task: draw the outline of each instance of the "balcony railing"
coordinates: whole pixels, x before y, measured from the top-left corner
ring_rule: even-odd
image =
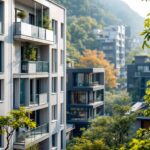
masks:
[[[49,62],[43,61],[22,61],[21,64],[21,72],[24,73],[29,73],[44,72],[49,72]]]
[[[3,24],[0,20],[0,34],[3,34],[3,25],[2,27]]]
[[[48,100],[47,102],[47,93],[43,93],[41,94],[36,94],[31,96],[30,105],[37,105],[35,104],[40,105],[47,104]]]
[[[48,134],[49,130],[48,129],[48,123],[46,124],[44,124],[38,127],[31,130],[25,131],[16,132],[16,143],[22,143],[27,144],[31,142],[35,142],[34,141],[39,139]]]
[[[54,35],[52,30],[50,30],[43,28],[37,26],[22,22],[15,22],[15,35],[20,35],[29,37],[38,39],[43,40],[49,41],[52,42],[54,41]]]
[[[93,82],[80,82],[79,84],[79,82],[75,85],[80,87],[85,86],[96,86],[101,84],[97,81]]]
[[[27,99],[25,95],[26,94],[20,94],[20,102],[19,105],[15,99],[14,107],[17,108],[21,106],[24,107],[31,107],[43,105],[48,104],[48,97],[47,93],[40,93],[42,94],[37,94],[31,95],[30,101],[29,99],[27,102],[26,98]]]

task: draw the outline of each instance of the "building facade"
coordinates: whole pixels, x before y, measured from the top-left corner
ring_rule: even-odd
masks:
[[[65,83],[66,77],[65,53],[66,45],[66,9],[50,0],[24,0],[26,1],[18,0],[0,0],[0,116],[7,115],[10,110],[17,109],[22,106],[32,111],[30,118],[36,122],[37,126],[34,130],[25,129],[18,129],[15,133],[12,139],[10,149],[23,150],[33,145],[38,144],[41,150],[56,150],[65,149],[66,126],[65,121],[66,123],[66,104],[65,100],[66,98],[65,91],[66,87]],[[0,135],[0,149],[6,146],[5,136]]]
[[[67,123],[76,125],[75,126],[74,132],[76,136],[80,132],[80,128],[83,127],[87,127],[87,124],[88,126],[90,120],[95,118],[97,116],[104,115],[104,101],[105,81],[105,76],[104,69],[102,68],[83,68],[85,69],[79,68],[68,68],[67,71],[67,98]]]
[[[105,54],[106,59],[109,60],[110,63],[114,64],[115,67],[118,71],[118,76],[119,78],[126,77],[125,64],[125,26],[110,26],[106,27],[102,30],[98,32],[97,33],[98,46],[99,50],[103,51]]]
[[[131,64],[127,66],[127,86],[128,92],[132,94],[133,96],[133,98],[134,102],[141,101],[143,101],[143,96],[145,95],[146,83],[146,82],[150,80],[150,60],[148,56],[135,56],[135,61]]]

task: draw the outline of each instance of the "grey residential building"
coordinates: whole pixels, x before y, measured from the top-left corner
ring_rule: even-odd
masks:
[[[135,56],[135,61],[131,64],[127,66],[127,86],[128,92],[132,94],[133,96],[133,101],[135,102],[139,101],[143,101],[143,96],[145,95],[146,83],[146,82],[150,80],[150,58],[147,56]]]
[[[102,30],[97,30],[97,34],[95,30],[95,34],[97,35],[97,45],[98,49],[104,52],[105,54],[106,59],[109,60],[110,63],[114,64],[115,67],[118,71],[118,76],[119,78],[126,77],[125,64],[125,26],[121,25],[119,26],[112,26],[104,27],[104,29]]]
[[[79,133],[81,127],[87,127],[87,124],[88,126],[90,120],[95,118],[97,116],[104,115],[104,102],[105,82],[105,76],[104,69],[102,68],[71,68],[67,69],[67,123],[70,123],[75,125],[75,129],[74,131],[76,134]]]
[[[65,149],[66,125],[66,100],[66,90],[66,73],[65,56],[66,50],[66,12],[65,8],[50,0],[0,0],[0,116],[6,116],[12,109],[17,109],[22,106],[34,112],[29,116],[37,123],[37,127],[32,130],[25,128],[19,128],[13,136],[9,150],[24,150],[36,144],[39,145],[40,150],[58,150]],[[0,149],[4,149],[6,145],[5,135],[0,135]],[[29,52],[33,51],[31,58]],[[49,25],[49,20],[51,23],[51,28]]]

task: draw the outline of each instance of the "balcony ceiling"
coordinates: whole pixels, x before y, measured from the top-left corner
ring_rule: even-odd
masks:
[[[15,0],[15,2],[29,7],[34,9],[35,5],[35,1],[33,0]],[[36,3],[36,9],[40,9],[39,10],[43,7],[41,7],[42,5],[39,4],[39,3]],[[43,6],[44,10],[46,8],[48,7]]]

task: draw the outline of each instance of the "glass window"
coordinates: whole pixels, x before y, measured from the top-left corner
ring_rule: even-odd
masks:
[[[4,147],[3,142],[4,139],[2,138],[4,138],[3,135],[0,135],[0,148]]]
[[[57,72],[57,64],[58,66],[57,60],[58,62],[57,57],[57,49],[52,49],[52,64],[51,62],[52,66],[52,71],[53,73]]]
[[[0,101],[3,101],[4,99],[4,81],[2,80],[0,80]]]
[[[52,108],[52,120],[57,120],[57,105],[53,105]]]
[[[58,22],[56,20],[52,20],[52,29],[54,32],[54,41],[56,44],[58,37],[57,39],[58,27]]]
[[[71,104],[86,104],[87,102],[88,97],[86,92],[81,92],[83,91],[79,92],[74,92],[72,95],[72,100]]]
[[[57,91],[57,77],[53,77],[52,80],[52,93],[56,93]]]
[[[64,25],[65,24],[61,23],[61,38],[64,38]]]
[[[61,50],[60,60],[60,64],[64,64],[64,50]]]
[[[53,134],[52,137],[52,147],[57,147],[57,134]]]
[[[61,103],[61,124],[64,124],[64,103]]]
[[[3,61],[3,51],[2,42],[0,42],[0,72],[3,72],[3,64],[4,66]]]
[[[64,91],[64,77],[61,77],[61,91]]]
[[[4,2],[0,2],[0,34],[3,34],[4,30],[3,32],[4,20]]]

